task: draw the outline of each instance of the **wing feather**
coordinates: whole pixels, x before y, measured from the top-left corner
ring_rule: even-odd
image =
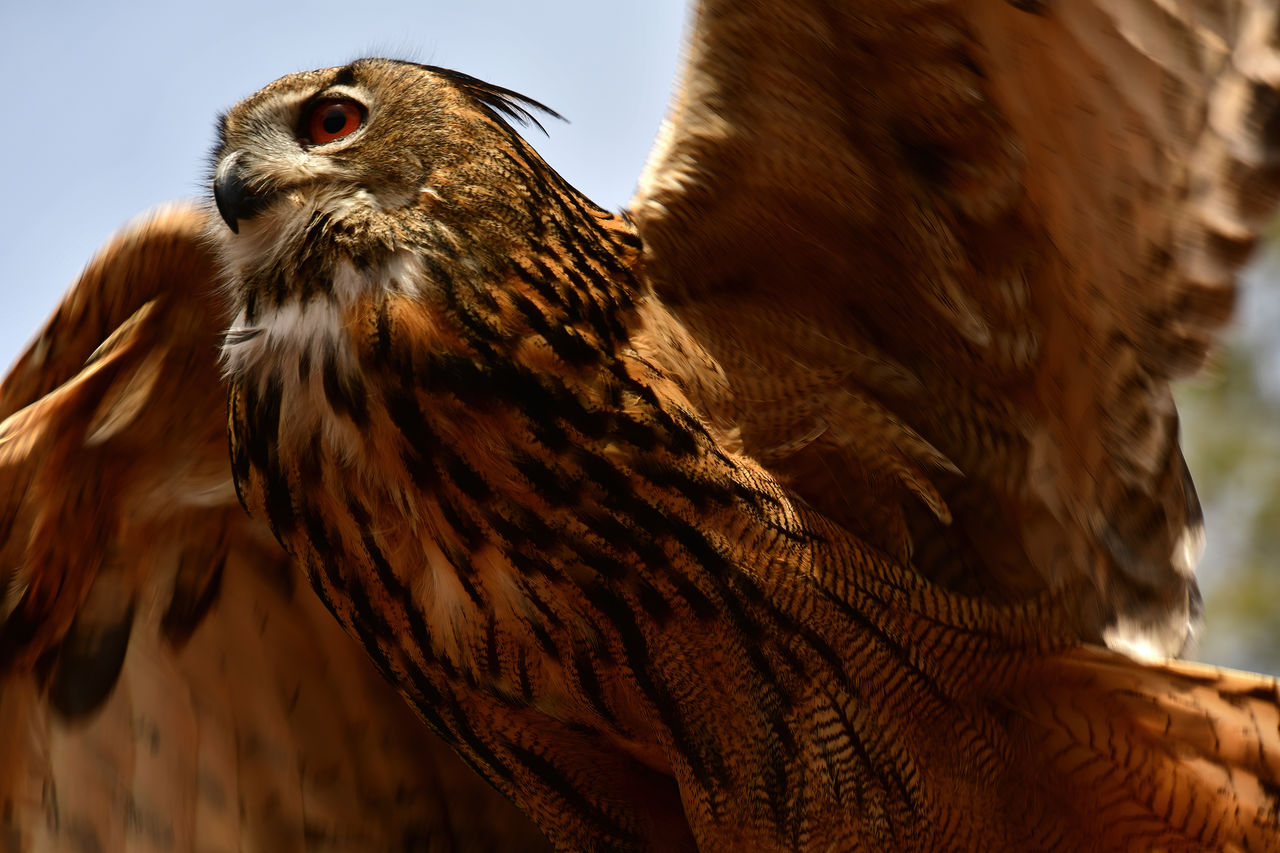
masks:
[[[135,224],[103,250],[0,390],[0,521],[0,580],[6,592],[0,621],[0,837],[13,849],[216,850],[539,848],[546,845],[533,827],[436,739],[385,682],[304,584],[296,583],[287,557],[262,524],[250,520],[238,505],[227,460],[225,391],[219,378],[218,346],[226,315],[203,241],[204,215],[193,208],[170,208]]]
[[[1169,382],[1199,365],[1234,304],[1234,277],[1280,194],[1275,132],[1280,64],[1274,2],[1193,3],[1176,0],[1010,3],[999,0],[753,3],[702,2],[690,37],[685,75],[632,205],[654,287],[725,372],[732,393],[700,402],[739,428],[745,447],[811,502],[868,541],[954,588],[1006,602],[1088,578],[1079,602],[1090,639],[1157,653],[1178,653],[1199,610],[1193,572],[1200,539],[1200,512],[1181,454]]]

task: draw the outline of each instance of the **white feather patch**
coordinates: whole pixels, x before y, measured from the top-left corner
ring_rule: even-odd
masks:
[[[344,351],[348,346],[342,327],[341,309],[335,302],[326,298],[313,298],[303,302],[296,299],[263,311],[257,323],[250,325],[243,310],[236,318],[228,331],[223,350],[224,363],[229,374],[241,376],[258,373],[296,372],[296,364],[300,357],[323,353],[329,350]]]

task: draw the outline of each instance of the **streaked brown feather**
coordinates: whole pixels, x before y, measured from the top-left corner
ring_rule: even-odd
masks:
[[[527,847],[533,831],[447,754],[377,676],[561,849],[1202,850],[1280,847],[1280,696],[1272,679],[1177,664],[1145,666],[1080,638],[1179,646],[1195,600],[1182,540],[1198,521],[1166,382],[1197,363],[1231,303],[1231,277],[1275,197],[1270,132],[1277,76],[1274,4],[1243,1],[1210,16],[1191,3],[707,2],[698,11],[687,78],[630,219],[601,211],[563,182],[505,123],[534,103],[470,77],[378,59],[282,78],[231,111],[221,125],[220,168],[220,210],[237,236],[181,211],[123,237],[90,272],[0,393],[13,415],[0,426],[0,571],[8,593],[0,629],[0,747],[20,757],[0,775],[5,838],[19,845],[187,846],[195,838],[268,849],[379,848],[419,841]],[[362,131],[316,147],[296,139],[302,109],[333,87],[369,102]],[[230,386],[230,468],[223,453],[223,390],[212,350],[221,342]],[[232,311],[224,312],[203,245],[217,246]],[[228,474],[253,521],[231,503]]]
[[[649,250],[627,218],[599,211],[552,172],[509,128],[446,77],[410,63],[368,60],[281,79],[228,113],[218,154],[261,198],[220,235],[242,332],[225,350],[231,382],[232,461],[241,495],[255,517],[263,517],[343,625],[425,720],[564,849],[955,850],[1267,848],[1276,844],[1277,710],[1273,680],[1148,666],[1077,644],[1097,623],[1080,621],[1078,574],[1051,595],[1030,585],[1017,605],[959,596],[932,583],[862,532],[860,515],[852,533],[790,492],[750,450],[753,409],[715,343],[763,332],[765,314],[711,313],[705,301],[660,298],[649,280]],[[876,435],[897,454],[860,472],[946,510],[928,476],[967,475],[889,416],[805,381],[761,397],[760,417],[791,428],[811,414],[785,410],[788,389],[850,442]],[[371,117],[359,134],[308,154],[308,170],[326,170],[327,183],[291,169],[278,152],[293,113],[338,79],[363,101]],[[835,352],[857,346],[834,333],[845,314],[812,318],[797,307],[759,350],[781,365],[809,345]],[[927,388],[918,366],[882,357],[880,349],[849,359],[868,372],[867,384],[913,392]],[[788,247],[789,254],[756,256],[753,234],[737,236],[757,275],[793,275],[826,262]],[[1015,403],[991,393],[990,424],[1013,431]],[[997,453],[986,460],[993,480],[1017,488]],[[715,292],[741,306],[764,290]],[[973,397],[957,376],[945,388],[959,402]],[[1000,331],[967,321],[966,340]],[[789,278],[798,301],[818,285]],[[384,181],[373,201],[360,194],[374,180]],[[940,249],[935,260],[969,263]]]
[[[809,500],[868,541],[881,541],[936,581],[995,600],[1015,600],[1086,577],[1078,605],[1087,619],[1085,637],[1159,655],[1179,652],[1199,609],[1192,573],[1198,552],[1199,509],[1179,451],[1169,381],[1196,366],[1233,305],[1233,278],[1280,193],[1275,166],[1276,4],[1123,2],[733,3],[701,3],[682,86],[633,205],[653,285],[725,370],[744,446]],[[896,477],[880,473],[913,433],[938,449],[960,475],[918,457]],[[845,413],[883,407],[902,425],[898,433],[834,428],[810,438],[812,422],[861,424]],[[912,476],[939,490],[952,517],[919,510]],[[913,384],[883,382],[867,359],[912,377]],[[816,395],[809,377],[830,376]]]
[[[204,214],[185,207],[168,209],[129,228],[94,261],[0,394],[12,414],[0,428],[0,498],[7,523],[0,539],[0,565],[8,602],[0,617],[0,836],[15,849],[185,850],[536,849],[544,844],[536,830],[427,731],[304,586],[262,523],[250,521],[236,502],[226,452],[225,395],[216,358],[227,316],[203,240]]]

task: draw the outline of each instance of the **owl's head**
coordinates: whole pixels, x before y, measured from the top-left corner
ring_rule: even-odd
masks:
[[[232,233],[223,240],[224,258],[233,272],[243,274],[296,253],[305,242],[314,249],[321,234],[353,240],[352,253],[359,256],[362,240],[392,249],[411,230],[413,244],[420,247],[423,228],[465,228],[491,220],[512,223],[513,212],[530,207],[519,198],[532,182],[519,173],[549,171],[507,122],[536,123],[534,112],[554,113],[531,99],[459,73],[403,61],[364,59],[339,67],[284,76],[235,106],[222,117],[214,157],[213,194],[218,212]]]
[[[578,234],[594,208],[550,169],[512,127],[511,121],[536,124],[535,111],[555,115],[533,100],[455,72],[402,61],[363,59],[341,67],[284,76],[232,108],[221,120],[213,162],[213,200],[222,221],[210,216],[209,236],[220,259],[232,320],[222,355],[230,375],[265,367],[273,374],[294,357],[304,366],[331,351],[345,348],[344,317],[385,296],[399,294],[426,306],[462,286],[478,292],[503,280],[513,261],[548,233]]]

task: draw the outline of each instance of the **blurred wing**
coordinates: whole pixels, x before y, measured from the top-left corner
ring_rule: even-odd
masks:
[[[1200,511],[1180,452],[1169,382],[1200,364],[1233,303],[1233,278],[1277,196],[1277,11],[1271,0],[1201,3],[1173,0],[765,2],[705,1],[696,14],[684,80],[633,204],[653,286],[723,370],[719,391],[701,402],[712,415],[736,424],[746,448],[816,506],[880,548],[954,588],[1006,602],[1088,577],[1079,607],[1112,645],[1171,654],[1181,649],[1199,606],[1193,574],[1200,543]]]
[[[172,208],[137,224],[103,250],[0,389],[0,526],[0,837],[13,849],[189,850],[408,849],[535,849],[546,846],[533,827],[426,730],[295,574],[265,526],[249,520],[236,501],[227,458],[225,398],[216,362],[225,313],[202,237],[204,217],[194,209]]]

